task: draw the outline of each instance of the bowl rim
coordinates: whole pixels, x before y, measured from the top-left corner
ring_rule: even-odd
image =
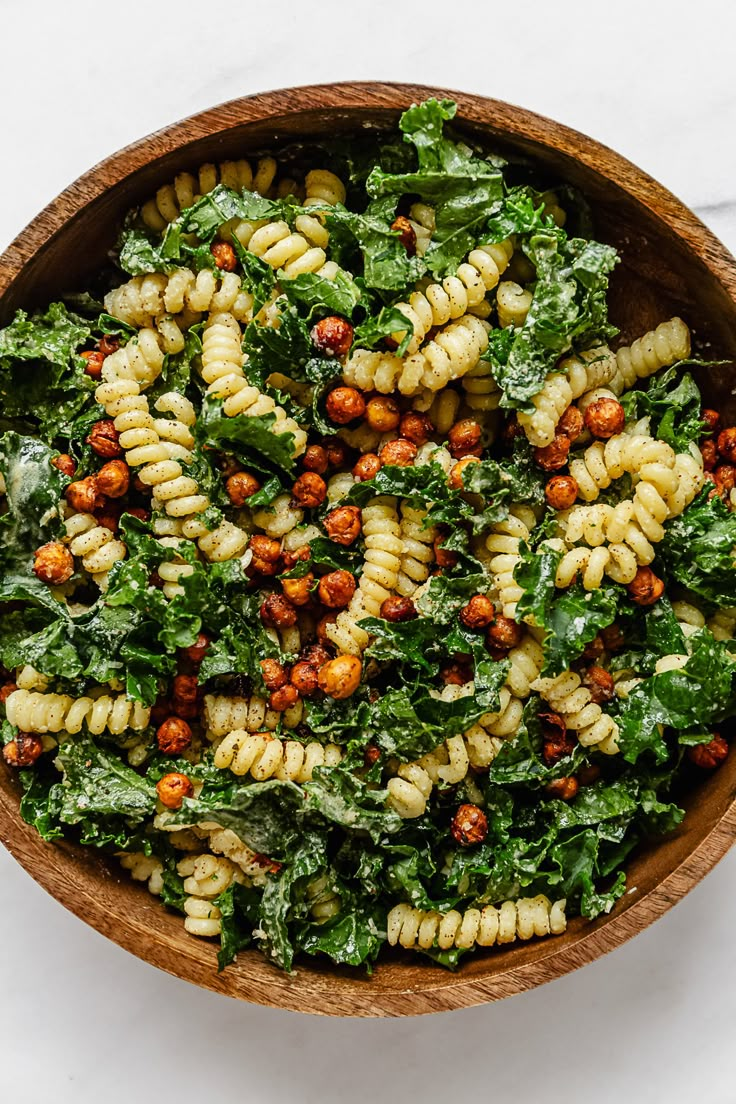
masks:
[[[469,978],[427,966],[420,984],[407,983],[374,986],[347,973],[325,973],[302,963],[294,976],[284,975],[259,957],[260,966],[248,951],[248,970],[239,970],[237,987],[229,982],[230,972],[215,974],[213,953],[204,954],[199,941],[191,939],[192,948],[171,947],[146,924],[146,907],[136,916],[114,909],[114,894],[91,895],[81,876],[87,868],[68,847],[48,844],[20,818],[15,787],[0,784],[0,840],[31,877],[71,912],[136,956],[183,979],[221,993],[264,1005],[320,1014],[358,1016],[411,1015],[466,1007],[516,994],[566,974],[617,947],[652,923],[694,887],[728,851],[736,836],[736,798],[692,851],[647,893],[621,911],[582,926],[573,939],[555,951],[555,940],[539,942],[528,960],[507,969]],[[420,84],[372,81],[346,82],[286,88],[233,99],[182,119],[132,143],[97,163],[61,192],[15,238],[0,256],[0,299],[4,296],[31,258],[83,208],[140,169],[189,144],[248,123],[257,123],[308,112],[374,110],[392,112],[431,96],[456,100],[458,122],[476,120],[489,129],[496,127],[505,140],[530,142],[571,158],[600,175],[611,177],[636,203],[647,208],[697,256],[736,302],[736,261],[700,219],[660,183],[618,153],[579,132],[526,109],[487,97]]]

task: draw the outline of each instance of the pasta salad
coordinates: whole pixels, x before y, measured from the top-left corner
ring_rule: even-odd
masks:
[[[606,914],[626,889],[626,858],[637,845],[681,823],[680,794],[729,755],[728,721],[736,712],[736,428],[702,405],[698,384],[709,364],[692,355],[690,328],[675,316],[626,346],[608,317],[607,290],[617,251],[592,237],[590,211],[574,190],[473,146],[452,133],[453,102],[430,100],[403,113],[398,132],[185,171],[128,215],[110,265],[79,291],[0,329],[0,713],[4,764],[22,786],[21,813],[49,842],[66,837],[116,856],[125,872],[178,913],[191,936],[218,940],[221,969],[251,945],[287,971],[301,954],[369,968],[386,945],[413,949],[451,968],[473,949],[562,933],[569,917]]]

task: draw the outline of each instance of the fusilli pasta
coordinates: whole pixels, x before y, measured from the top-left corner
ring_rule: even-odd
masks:
[[[565,901],[550,902],[544,895],[504,902],[497,908],[488,904],[481,908],[471,908],[462,913],[455,910],[444,913],[416,909],[404,903],[395,906],[387,917],[387,936],[389,944],[410,948],[418,947],[427,950],[436,946],[441,949],[460,948],[468,949],[476,945],[484,947],[554,934],[560,934],[566,930]]]

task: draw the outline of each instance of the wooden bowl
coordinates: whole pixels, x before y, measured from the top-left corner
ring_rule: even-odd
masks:
[[[165,129],[112,156],[79,179],[44,210],[6,250],[0,266],[0,324],[6,324],[15,308],[40,305],[61,292],[85,286],[85,277],[104,261],[124,212],[183,169],[278,147],[290,141],[394,124],[402,109],[429,96],[450,96],[458,102],[458,126],[492,147],[536,162],[550,179],[568,181],[582,189],[592,204],[598,236],[620,248],[623,260],[612,282],[611,314],[627,341],[677,312],[693,327],[697,340],[721,358],[736,355],[736,262],[704,225],[663,187],[619,155],[588,138],[537,115],[498,101],[421,86],[350,83],[284,90],[229,102]],[[278,1007],[323,1014],[360,1016],[405,1015],[459,1008],[515,994],[566,973],[606,953],[653,922],[684,895],[715,865],[732,843],[736,826],[736,758],[735,754],[689,796],[686,821],[674,834],[635,855],[628,865],[628,891],[610,914],[592,923],[574,918],[565,936],[470,955],[453,974],[408,954],[385,956],[372,977],[305,958],[291,978],[267,963],[256,951],[240,954],[237,963],[218,975],[212,944],[186,935],[180,917],[169,912],[120,872],[116,864],[72,844],[47,845],[19,818],[17,781],[0,769],[0,839],[37,882],[82,919],[136,955],[180,977],[229,996]],[[710,372],[705,390],[708,401],[736,411],[729,392],[736,379],[731,367]]]

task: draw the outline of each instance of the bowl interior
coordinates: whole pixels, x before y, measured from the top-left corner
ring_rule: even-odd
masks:
[[[311,960],[300,963],[296,976],[286,977],[253,952],[241,953],[237,963],[218,976],[213,947],[184,934],[180,917],[170,914],[112,863],[73,845],[48,846],[19,820],[14,779],[0,769],[0,837],[33,876],[68,907],[134,953],[182,977],[236,997],[309,1011],[351,1015],[398,1014],[458,1007],[516,992],[580,965],[641,929],[687,890],[722,855],[733,833],[733,812],[727,817],[736,787],[736,755],[687,797],[688,816],[674,835],[638,852],[628,864],[629,890],[610,915],[592,923],[573,919],[565,936],[468,957],[454,976],[407,954],[380,962],[372,978]],[[328,141],[337,134],[393,125],[403,107],[437,89],[354,85],[341,88],[291,90],[227,104],[143,141],[97,167],[56,201],[11,246],[0,274],[0,324],[7,322],[16,308],[41,305],[62,293],[83,288],[89,275],[106,262],[124,213],[184,169],[195,170],[203,162],[242,157],[310,139]],[[697,348],[708,356],[736,357],[736,277],[732,260],[691,213],[632,165],[582,136],[507,105],[455,94],[459,102],[458,129],[511,158],[525,158],[540,167],[550,184],[565,182],[578,186],[591,204],[596,236],[616,246],[622,257],[611,286],[611,316],[627,342],[676,313],[692,327]],[[698,378],[708,402],[736,419],[733,367],[729,365],[700,371]]]

